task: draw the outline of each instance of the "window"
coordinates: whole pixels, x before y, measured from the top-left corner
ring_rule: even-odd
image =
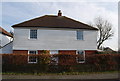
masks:
[[[85,61],[85,52],[82,50],[78,50],[77,53],[77,58],[76,59],[78,63],[84,63]]]
[[[53,55],[52,57],[51,55],[51,64],[56,65],[58,64],[58,57]],[[50,50],[50,54],[58,54],[58,50]]]
[[[29,56],[28,57],[28,63],[37,63],[37,56],[34,55],[38,54],[37,51],[28,51]]]
[[[58,54],[58,50],[50,50],[50,54]]]
[[[37,30],[32,30],[31,28],[30,33],[30,39],[37,39]]]
[[[77,31],[77,40],[83,40],[83,31]]]

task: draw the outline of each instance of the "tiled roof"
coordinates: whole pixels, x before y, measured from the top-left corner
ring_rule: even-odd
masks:
[[[34,27],[49,28],[62,28],[77,29],[82,29],[95,30],[99,30],[97,28],[90,26],[81,22],[75,20],[67,17],[65,16],[58,16],[50,15],[47,15],[43,16],[29,20],[18,24],[13,25],[12,27],[15,27],[13,28],[18,27]]]
[[[13,37],[12,35],[1,27],[0,28],[0,33],[1,33],[8,36]]]

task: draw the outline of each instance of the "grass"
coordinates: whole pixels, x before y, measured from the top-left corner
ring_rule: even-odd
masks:
[[[40,75],[38,76],[45,75],[81,75],[94,74],[101,74],[114,73],[118,73],[118,71],[106,71],[102,72],[68,72],[54,73],[28,73],[20,72],[22,73],[18,72],[3,72],[2,75]]]

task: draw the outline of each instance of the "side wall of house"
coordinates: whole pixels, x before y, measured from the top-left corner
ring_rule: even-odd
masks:
[[[6,35],[4,35],[0,33],[0,41],[1,39],[0,45],[3,46],[9,43],[10,42],[10,38],[12,38]]]
[[[11,39],[12,38],[6,35],[4,35],[0,33],[0,45],[2,48],[0,50],[0,54],[6,53],[9,54],[7,53],[12,53],[13,49],[12,50],[13,46],[13,43],[10,43]]]
[[[13,53],[12,46],[13,48],[13,42],[9,43],[2,48],[2,53],[5,54],[9,54]]]
[[[76,30],[70,29],[51,29],[53,30],[49,29],[38,29],[37,35],[38,33],[37,39],[29,39],[30,28],[28,29],[15,28],[14,31],[14,37],[13,50],[96,50],[97,48],[97,31],[91,30],[83,30],[84,38],[83,40],[77,40]]]

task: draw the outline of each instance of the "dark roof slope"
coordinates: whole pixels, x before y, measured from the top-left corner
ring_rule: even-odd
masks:
[[[0,33],[1,33],[8,36],[13,37],[12,35],[1,27],[0,28]]]
[[[98,30],[98,29],[88,25],[80,22],[64,16],[56,16],[50,15],[46,15],[41,17],[40,17],[26,21],[12,26],[13,27],[37,27],[52,28],[64,28],[79,29],[85,29],[94,30]]]

